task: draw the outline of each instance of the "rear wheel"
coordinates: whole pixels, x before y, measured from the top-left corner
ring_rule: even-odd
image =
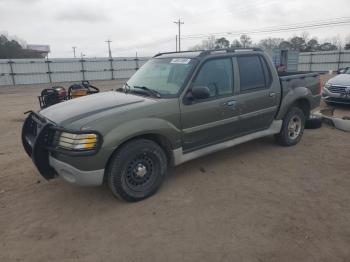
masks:
[[[283,146],[291,146],[296,144],[300,141],[303,134],[304,129],[305,125],[305,115],[303,111],[299,108],[297,107],[292,107],[287,113],[283,121],[282,127],[280,133],[274,136],[279,144]]]
[[[154,194],[160,186],[164,179],[167,168],[167,159],[165,154],[161,147],[156,143],[152,141],[144,139],[139,139],[128,142],[112,157],[107,173],[108,177],[108,186],[115,195],[126,201],[133,202],[142,200]]]

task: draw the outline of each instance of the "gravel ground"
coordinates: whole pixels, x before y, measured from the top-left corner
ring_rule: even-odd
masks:
[[[162,187],[156,195],[144,201],[132,204],[123,202],[115,198],[106,187],[92,188],[77,188],[58,179],[48,182],[39,176],[32,162],[25,154],[20,141],[20,131],[24,117],[23,112],[38,107],[36,96],[45,85],[39,87],[27,86],[11,88],[0,88],[0,171],[0,261],[131,261],[255,261],[259,262],[284,261],[350,261],[350,134],[325,125],[320,129],[306,130],[303,139],[297,146],[286,148],[275,145],[272,136],[249,142],[227,150],[186,163],[172,170]],[[120,81],[106,81],[94,83],[106,90],[122,85]],[[349,113],[350,108],[341,108],[342,112]]]

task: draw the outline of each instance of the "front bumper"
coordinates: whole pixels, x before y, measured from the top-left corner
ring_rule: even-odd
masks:
[[[95,186],[102,185],[103,181],[104,173],[104,169],[99,170],[87,171],[80,170],[74,167],[51,156],[49,156],[49,162],[50,166],[54,168],[58,175],[64,179],[66,181],[73,184],[81,186]]]
[[[322,99],[326,102],[336,103],[343,104],[350,104],[350,94],[344,93],[335,93],[331,92],[326,88],[324,88],[322,94]]]
[[[58,129],[55,125],[34,112],[31,112],[23,124],[22,133],[22,143],[25,150],[32,160],[39,172],[45,179],[49,180],[59,176],[71,183],[78,185],[87,186],[100,185],[103,183],[104,169],[84,171],[77,168],[54,157],[55,154],[60,153],[62,154],[62,150],[58,149],[53,146],[56,138],[57,130]],[[79,157],[78,155],[74,154],[70,157]],[[94,152],[88,152],[90,155]]]

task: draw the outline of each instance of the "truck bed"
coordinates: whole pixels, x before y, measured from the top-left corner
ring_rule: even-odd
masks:
[[[289,95],[292,95],[292,97],[298,94],[304,97],[309,101],[310,105],[310,111],[319,106],[321,89],[321,86],[319,73],[311,72],[282,72],[284,73],[279,73],[279,77],[281,85],[281,92],[282,90],[281,100],[287,103]],[[305,88],[310,91],[305,92]],[[283,105],[281,103],[280,107]]]
[[[278,72],[278,76],[281,77],[287,77],[291,76],[302,77],[304,75],[319,75],[319,73],[317,73],[309,71],[295,71],[291,72]]]
[[[294,88],[300,87],[304,87],[308,88],[311,92],[312,95],[316,95],[320,93],[320,80],[319,73],[311,72],[282,72],[284,73],[279,73],[279,76],[281,84],[282,90],[282,94],[283,96],[289,91]]]

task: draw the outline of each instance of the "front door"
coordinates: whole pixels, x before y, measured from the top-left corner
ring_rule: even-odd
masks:
[[[223,141],[235,136],[238,131],[239,110],[236,106],[236,102],[234,94],[234,85],[232,59],[229,56],[224,58],[217,58],[208,60],[202,64],[199,70],[190,86],[192,87],[196,85],[205,86],[209,88],[210,92],[210,97],[202,100],[194,100],[190,103],[181,103],[180,107],[181,111],[181,118],[183,134],[183,148],[184,152],[192,151],[218,142]]]

